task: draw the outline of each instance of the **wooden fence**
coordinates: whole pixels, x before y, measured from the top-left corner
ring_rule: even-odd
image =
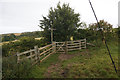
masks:
[[[30,60],[32,63],[33,66],[34,64],[42,62],[42,61],[52,54],[57,52],[58,53],[67,53],[68,51],[77,50],[81,49],[86,48],[86,39],[82,39],[82,40],[71,41],[61,42],[53,42],[53,43],[40,48],[37,47],[39,46],[34,46],[34,49],[29,50],[21,53],[17,53],[17,63],[19,63],[24,60],[26,59],[30,59]]]
[[[56,46],[56,52],[61,53],[67,53],[68,51],[79,50],[85,48],[86,48],[86,39],[82,39],[80,40],[73,41],[59,42],[55,42]]]
[[[17,53],[17,63],[18,63],[26,59],[30,59],[32,63],[32,65],[37,64],[35,63],[41,62],[49,56],[54,53],[55,53],[55,43],[49,45],[39,48],[37,47],[39,46],[34,46],[34,49],[31,49],[31,50],[20,53]]]

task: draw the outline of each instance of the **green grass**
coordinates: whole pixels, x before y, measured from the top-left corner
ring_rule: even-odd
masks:
[[[48,77],[53,78],[116,78],[118,77],[116,73],[115,72],[113,65],[106,49],[105,45],[104,45],[99,48],[97,47],[89,47],[89,49],[84,49],[82,50],[69,52],[68,54],[71,55],[75,54],[75,56],[69,59],[64,60],[60,60],[58,57],[62,54],[54,54],[49,57],[39,65],[37,65],[32,68],[31,75],[32,78],[44,78]],[[112,42],[107,44],[110,44],[108,45],[110,49],[111,53],[112,56],[118,70],[118,46],[117,42]],[[57,64],[56,65],[58,66],[53,66],[53,65]],[[52,65],[53,67],[51,67]],[[46,76],[47,75],[49,76]]]
[[[36,78],[44,78],[45,76],[44,75],[44,71],[45,73],[47,69],[51,64],[55,64],[58,60],[58,58],[59,54],[54,53],[54,54],[50,56],[45,60],[41,63],[40,62],[40,66],[39,64],[34,66],[33,67],[31,72],[31,76],[29,77]]]

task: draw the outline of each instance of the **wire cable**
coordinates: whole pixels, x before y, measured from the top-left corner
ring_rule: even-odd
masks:
[[[101,36],[102,35],[105,42],[106,47],[108,52],[113,65],[114,65],[115,72],[117,73],[117,70],[114,62],[111,55],[109,48],[107,44],[107,41],[105,39],[102,31],[100,25],[98,21],[98,19],[93,8],[91,1],[89,0],[90,5],[94,14],[96,20],[99,28],[101,32]]]

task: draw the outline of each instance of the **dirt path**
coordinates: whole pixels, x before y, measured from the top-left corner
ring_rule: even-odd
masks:
[[[48,67],[47,72],[46,71],[44,75],[45,77],[50,78],[52,76],[51,73],[55,75],[59,75],[59,77],[64,77],[65,79],[67,73],[69,72],[69,69],[70,67],[69,68],[65,68],[65,69],[62,68],[62,65],[60,64],[60,62],[64,61],[64,60],[67,60],[70,59],[76,56],[79,56],[79,55],[88,55],[88,50],[85,51],[84,52],[78,52],[74,54],[61,54],[58,56],[58,58],[60,62],[57,63],[55,64],[51,64],[51,66],[50,67]],[[56,74],[56,72],[58,73]],[[55,73],[55,74],[54,74]],[[58,77],[58,76],[57,76]]]
[[[62,61],[67,60],[72,58],[76,55],[73,54],[69,55],[71,54],[60,54],[58,58],[60,58],[58,59]]]

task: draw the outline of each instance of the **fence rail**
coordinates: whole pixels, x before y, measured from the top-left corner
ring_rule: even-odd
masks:
[[[27,51],[21,53],[17,53],[17,63],[19,63],[24,60],[26,59],[30,59],[32,63],[32,65],[33,65],[39,62],[39,63],[46,59],[46,58],[52,54],[57,52],[58,53],[67,53],[69,51],[75,50],[79,50],[85,48],[86,48],[86,39],[82,39],[82,40],[71,41],[61,42],[53,42],[53,43],[40,48],[37,47],[39,46],[34,46],[34,49],[31,49]]]
[[[24,60],[27,59],[32,59],[30,60],[34,62],[32,63],[33,65],[37,63],[37,62],[41,62],[50,55],[50,54],[55,53],[55,44],[54,43],[40,48],[37,47],[39,46],[34,46],[34,49],[29,50],[21,53],[17,53],[17,63],[19,63]]]
[[[86,39],[83,39],[79,40],[73,41],[59,42],[55,42],[56,44],[56,52],[61,53],[65,53],[69,51],[82,49],[86,48]]]

